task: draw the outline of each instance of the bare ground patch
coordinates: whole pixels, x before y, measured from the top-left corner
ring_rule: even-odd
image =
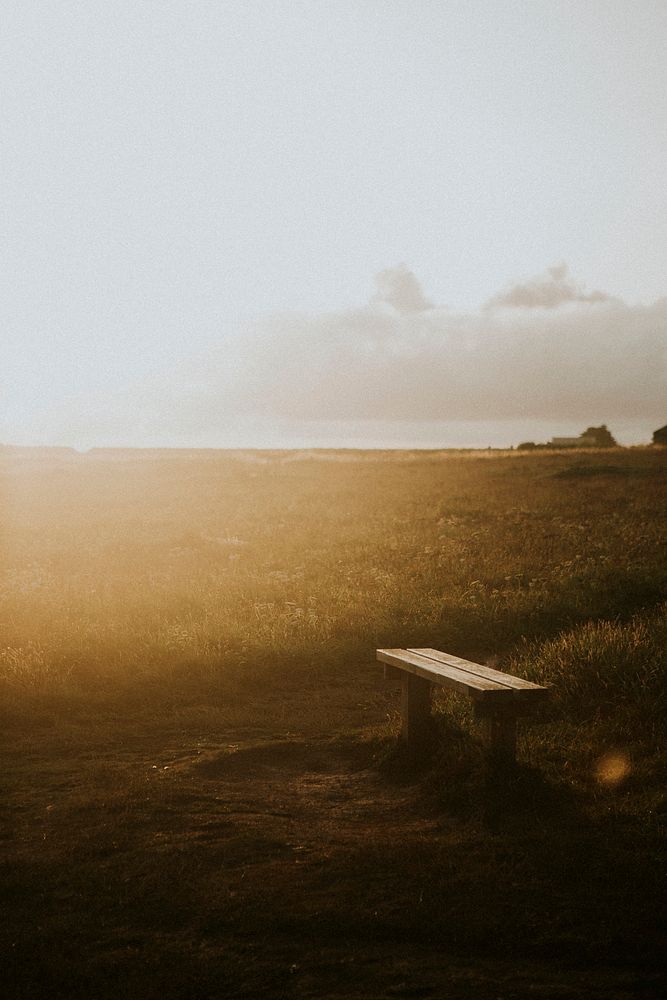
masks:
[[[218,743],[211,737],[178,741],[128,732],[121,743],[74,755],[67,741],[37,748],[23,762],[21,780],[9,790],[14,825],[4,827],[3,904],[14,920],[1,929],[9,997],[127,996],[134,997],[460,997],[597,997],[659,996],[658,974],[630,928],[618,938],[615,960],[609,956],[610,933],[597,923],[595,906],[617,908],[623,903],[600,884],[617,863],[600,852],[605,831],[562,826],[565,840],[557,857],[543,858],[540,852],[552,844],[541,817],[528,814],[508,832],[491,833],[478,823],[428,807],[420,774],[394,781],[378,765],[375,743],[357,737],[327,739],[290,735],[245,738],[228,733]],[[646,874],[639,865],[637,890],[647,891]],[[627,872],[615,869],[615,876],[626,885]],[[631,893],[630,922],[638,902]]]

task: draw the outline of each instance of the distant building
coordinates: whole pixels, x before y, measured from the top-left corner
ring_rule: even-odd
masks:
[[[617,443],[604,423],[599,427],[589,427],[577,437],[553,437],[549,443],[549,446],[555,448],[599,448],[616,447]]]
[[[653,432],[652,440],[654,444],[667,446],[667,424]]]
[[[595,447],[595,440],[587,435],[582,434],[578,437],[553,437],[549,443],[551,447],[558,448],[564,448]]]

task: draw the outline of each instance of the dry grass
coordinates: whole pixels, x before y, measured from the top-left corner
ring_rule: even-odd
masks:
[[[109,696],[149,683],[188,698],[188,687],[209,689],[244,670],[347,665],[367,661],[374,645],[404,639],[418,645],[441,644],[478,656],[502,655],[524,636],[545,637],[579,621],[622,616],[659,601],[665,590],[667,561],[663,544],[664,462],[660,452],[619,453],[613,466],[608,453],[502,458],[424,456],[401,462],[384,453],[366,462],[283,456],[257,464],[242,457],[196,462],[180,460],[55,464],[6,463],[2,578],[2,675],[9,687],[27,693]]]

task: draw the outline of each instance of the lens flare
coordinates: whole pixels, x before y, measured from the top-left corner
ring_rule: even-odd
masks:
[[[595,770],[595,774],[598,781],[602,784],[614,787],[626,778],[629,774],[631,770],[631,765],[628,756],[622,752],[618,751],[612,751],[600,757],[596,763]]]

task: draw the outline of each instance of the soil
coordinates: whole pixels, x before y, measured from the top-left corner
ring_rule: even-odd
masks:
[[[455,815],[434,807],[423,771],[392,764],[391,751],[359,732],[336,736],[258,731],[197,732],[157,725],[147,732],[119,725],[117,732],[84,738],[81,731],[56,728],[20,737],[5,746],[4,774],[10,765],[19,778],[7,790],[12,822],[3,829],[3,910],[13,918],[2,927],[6,997],[277,997],[312,998],[469,997],[510,1000],[518,997],[619,998],[660,996],[659,970],[632,934],[615,945],[584,905],[569,933],[566,920],[584,904],[583,895],[569,900],[587,839],[577,827],[574,871],[558,886],[557,873],[568,865],[567,847],[540,872],[539,848],[547,835],[534,816],[514,817],[499,830],[488,830],[473,803]],[[588,844],[591,855],[600,849],[595,837]]]

